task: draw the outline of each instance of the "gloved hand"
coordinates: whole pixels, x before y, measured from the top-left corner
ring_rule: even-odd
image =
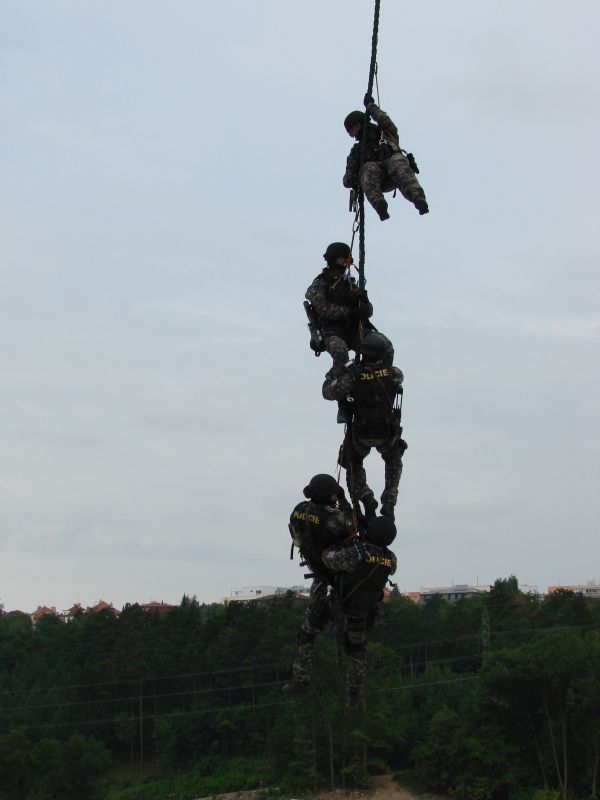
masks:
[[[350,309],[348,313],[348,318],[350,322],[354,322],[365,321],[369,319],[372,313],[372,309],[370,304],[366,306],[362,305],[357,308]]]
[[[371,104],[375,102],[373,97],[368,93],[366,93],[364,97],[363,102],[366,108]]]
[[[353,546],[357,554],[359,562],[365,560],[369,554],[364,542],[359,539],[357,539],[353,542]]]

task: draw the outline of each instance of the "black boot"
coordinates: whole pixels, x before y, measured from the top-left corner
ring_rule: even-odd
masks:
[[[376,510],[378,506],[378,503],[372,494],[367,494],[362,497],[362,501],[365,511],[365,517],[367,524],[371,522],[375,517],[376,515]]]
[[[427,201],[424,195],[417,197],[413,202],[420,215],[423,215],[429,213],[429,209]]]
[[[394,506],[389,503],[383,503],[381,509],[381,515],[385,516],[394,521],[395,517],[394,512]]]
[[[382,198],[382,199],[376,202],[373,206],[379,217],[381,221],[388,220],[390,216],[388,212],[388,205],[386,200]]]

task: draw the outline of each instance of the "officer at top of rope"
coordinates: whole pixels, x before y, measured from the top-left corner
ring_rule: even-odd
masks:
[[[406,154],[399,145],[397,128],[389,116],[376,105],[372,97],[367,94],[363,100],[367,111],[377,124],[367,121],[364,161],[361,167],[361,153],[365,114],[361,111],[353,111],[345,119],[344,126],[349,135],[358,141],[352,148],[347,159],[346,170],[343,180],[344,187],[356,190],[360,187],[382,221],[389,219],[388,205],[382,193],[398,188],[406,199],[413,203],[421,215],[428,213],[429,209],[424,191],[416,177],[418,168],[412,154]]]
[[[397,399],[402,391],[403,375],[401,370],[393,365],[394,349],[389,339],[379,332],[368,331],[359,347],[360,365],[349,364],[341,375],[334,375],[332,369],[327,373],[322,390],[324,398],[346,404],[346,415],[349,421],[340,455],[340,464],[345,468],[348,488],[352,502],[358,507],[358,502],[362,502],[367,523],[374,517],[378,504],[367,482],[363,461],[374,446],[381,455],[385,465],[385,486],[381,495],[382,513],[393,520],[398,494],[398,488],[402,472],[402,457],[407,445],[402,438],[401,413]]]
[[[364,331],[373,328],[369,320],[374,310],[365,289],[359,289],[354,279],[348,273],[353,262],[350,247],[341,241],[329,244],[323,256],[327,265],[307,289],[305,296],[310,305],[306,312],[313,317],[313,326],[322,338],[321,350],[325,349],[333,357],[333,367],[335,374],[341,374],[349,360],[349,349],[355,350],[360,343]]]

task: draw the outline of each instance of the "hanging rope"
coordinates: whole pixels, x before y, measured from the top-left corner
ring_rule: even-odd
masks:
[[[365,258],[365,229],[364,206],[364,194],[361,187],[359,189],[358,197],[359,211],[359,288],[364,290],[366,282],[364,272]],[[374,79],[376,71],[377,64],[376,60],[377,56],[378,34],[380,7],[380,0],[375,0],[374,18],[372,39],[371,58],[367,94],[372,96]],[[369,123],[369,115],[365,111],[361,148],[359,174],[365,160],[367,144],[367,131]]]

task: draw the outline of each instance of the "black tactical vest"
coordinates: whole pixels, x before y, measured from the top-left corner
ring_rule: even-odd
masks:
[[[379,128],[370,121],[367,128],[367,139],[366,152],[364,158],[364,163],[380,160],[380,143],[381,133]],[[361,157],[362,141],[359,140],[357,144],[353,147],[357,148],[358,156]]]
[[[326,548],[334,544],[339,543],[340,539],[338,535],[326,529],[326,524],[332,513],[323,506],[310,501],[301,501],[294,509],[290,517],[290,531],[294,544],[299,550],[303,559],[313,572],[326,572],[326,568],[321,561],[321,555]]]
[[[352,395],[354,399],[353,408],[353,433],[359,438],[388,439],[399,433],[399,415],[394,412],[393,408],[397,390],[390,367],[382,367],[378,369],[365,365],[355,380],[352,390]]]
[[[351,616],[367,616],[376,604],[381,600],[384,588],[393,569],[394,563],[391,551],[366,543],[369,554],[367,558],[359,562],[355,571],[351,573],[337,573],[337,590],[344,612]]]
[[[329,286],[327,293],[327,298],[331,303],[352,308],[358,307],[359,298],[356,285],[348,280],[340,269],[329,268],[328,272]]]

